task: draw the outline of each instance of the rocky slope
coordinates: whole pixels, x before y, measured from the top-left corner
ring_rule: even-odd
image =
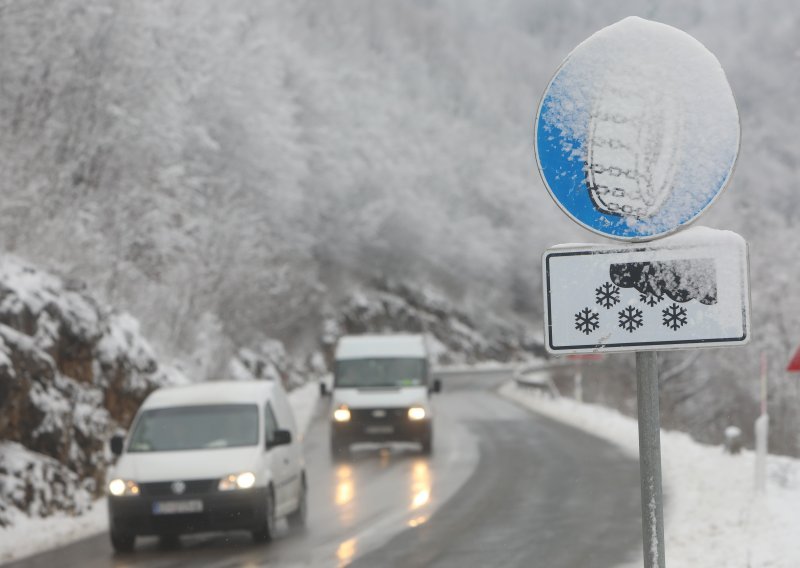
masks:
[[[451,300],[424,288],[415,288],[403,283],[377,279],[370,286],[350,293],[324,324],[321,344],[329,363],[338,337],[345,334],[396,332],[426,333],[434,360],[436,364],[474,363],[485,361],[522,361],[533,355],[544,355],[544,347],[528,327],[491,317],[479,322],[462,310]]]
[[[67,281],[13,258],[3,257],[0,261],[0,526],[9,524],[19,512],[42,516],[58,511],[80,513],[102,489],[108,459],[106,442],[116,428],[127,426],[144,397],[157,386],[182,381],[180,374],[158,365],[151,347],[139,333],[138,322],[128,314],[113,312],[98,303],[78,283]]]

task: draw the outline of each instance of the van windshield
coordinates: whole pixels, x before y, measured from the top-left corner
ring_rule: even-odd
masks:
[[[227,404],[219,405],[185,406],[153,409],[144,411],[139,417],[128,448],[128,452],[155,452],[239,447],[258,445],[258,407],[254,404]]]
[[[417,386],[425,384],[426,360],[417,358],[368,358],[364,359],[340,360],[336,362],[336,373],[335,386],[364,388],[375,387],[394,387]]]

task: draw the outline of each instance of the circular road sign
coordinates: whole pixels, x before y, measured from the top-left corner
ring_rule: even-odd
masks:
[[[535,124],[535,148],[540,174],[552,197],[567,215],[585,228],[605,236],[626,241],[643,241],[662,237],[695,220],[724,189],[733,170],[740,143],[739,116],[731,89],[719,62],[702,44],[681,30],[632,16],[597,32],[572,51],[554,75],[540,102]]]

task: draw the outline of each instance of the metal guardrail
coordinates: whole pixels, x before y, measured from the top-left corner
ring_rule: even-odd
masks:
[[[482,367],[478,366],[458,366],[436,367],[432,370],[432,375],[441,377],[461,375],[485,375],[514,374],[517,369],[517,365],[505,365],[503,366]]]
[[[560,392],[549,374],[542,378],[536,378],[526,377],[525,374],[515,374],[514,381],[519,388],[522,388],[540,391],[547,394],[553,398],[557,398],[561,396]]]
[[[457,366],[441,367],[434,368],[433,375],[437,377],[443,377],[463,375],[510,375],[519,388],[540,390],[554,398],[561,397],[560,392],[548,372],[555,369],[575,366],[575,361],[553,361],[526,365],[514,364],[486,367]],[[541,372],[543,376],[537,377],[530,376]]]

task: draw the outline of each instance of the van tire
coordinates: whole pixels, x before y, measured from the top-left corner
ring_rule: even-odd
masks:
[[[307,486],[304,473],[301,478],[301,486],[298,498],[298,506],[296,510],[287,516],[287,521],[290,529],[297,531],[301,531],[305,529],[307,525]]]
[[[275,539],[276,533],[275,500],[271,486],[267,492],[265,511],[265,517],[259,526],[252,531],[252,537],[255,543],[268,543]]]
[[[128,553],[133,551],[135,546],[136,535],[112,530],[110,533],[110,538],[112,547],[116,553]]]

